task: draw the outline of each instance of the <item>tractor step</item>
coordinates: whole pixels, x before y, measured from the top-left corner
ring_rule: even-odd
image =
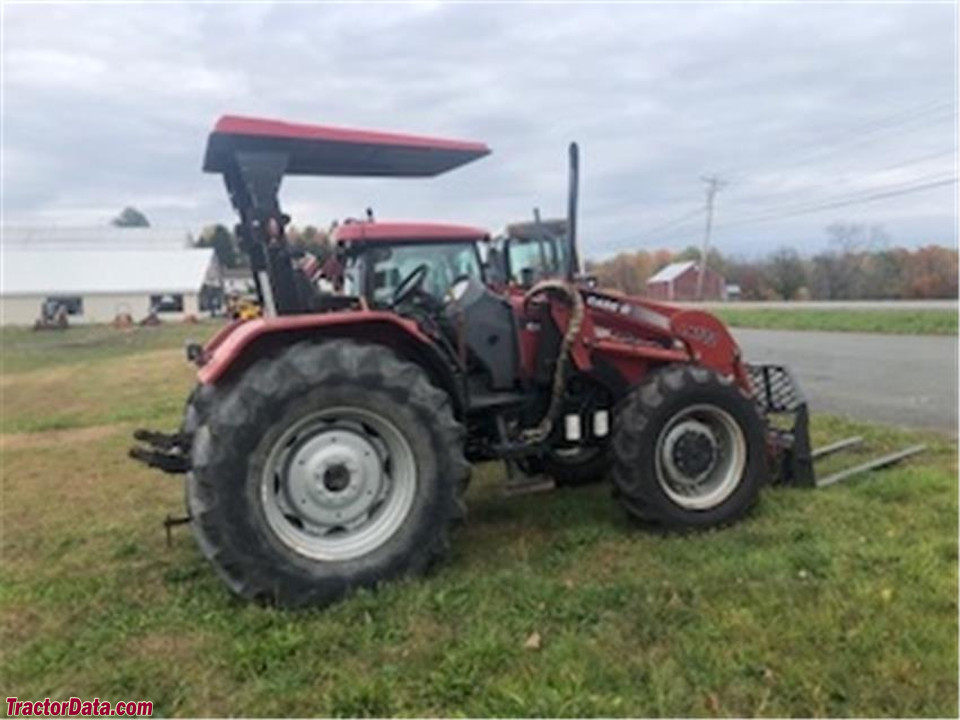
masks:
[[[548,492],[556,490],[556,483],[552,478],[542,475],[537,475],[509,480],[502,486],[502,495],[505,497],[513,497]]]
[[[506,480],[502,488],[502,494],[505,498],[553,491],[557,488],[555,481],[550,477],[542,473],[528,474],[521,470],[515,459],[507,458],[504,461]]]

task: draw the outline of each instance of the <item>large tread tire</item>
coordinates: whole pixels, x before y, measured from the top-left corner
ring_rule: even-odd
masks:
[[[612,440],[614,494],[630,515],[642,521],[674,530],[690,530],[728,525],[742,518],[756,502],[761,488],[768,480],[764,423],[753,401],[729,378],[697,366],[670,366],[655,373],[622,400],[616,412]],[[728,413],[742,431],[746,444],[746,462],[735,490],[723,501],[710,509],[692,510],[675,503],[664,490],[658,478],[655,456],[658,438],[662,430],[678,412],[694,404],[713,405]]]
[[[421,574],[447,552],[449,526],[465,516],[463,496],[471,470],[463,455],[464,429],[455,419],[448,394],[433,386],[420,366],[402,360],[386,347],[338,340],[324,344],[298,343],[277,356],[259,361],[223,394],[217,392],[202,413],[192,441],[193,470],[187,477],[187,498],[193,532],[200,549],[232,592],[242,597],[287,607],[324,606],[336,601],[355,588],[370,587],[396,578]],[[417,467],[416,494],[406,519],[396,532],[374,550],[348,561],[322,562],[300,554],[279,539],[266,520],[260,497],[260,468],[282,425],[332,403],[353,404],[389,418],[401,431],[413,451]]]
[[[179,431],[181,435],[185,436],[189,441],[206,420],[207,415],[213,403],[216,391],[214,387],[198,383],[190,392],[186,401]]]

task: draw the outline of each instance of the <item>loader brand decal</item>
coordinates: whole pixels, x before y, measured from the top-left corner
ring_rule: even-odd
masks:
[[[716,331],[706,327],[695,325],[686,324],[678,327],[677,332],[681,337],[712,347],[716,347],[718,340],[718,335]]]
[[[600,297],[593,295],[586,296],[586,305],[605,311],[616,314],[630,314],[630,307],[628,304],[619,302],[609,298]]]
[[[20,700],[16,697],[7,697],[7,716],[12,717],[28,716],[43,717],[132,716],[151,716],[153,712],[153,701],[120,701],[113,703],[95,698],[91,700],[85,700],[75,697],[63,700],[52,700],[48,697],[43,700]]]
[[[664,316],[651,310],[626,302],[621,302],[614,299],[595,295],[586,295],[586,304],[590,307],[613,314],[624,315],[657,327],[665,328],[669,327],[669,320]]]

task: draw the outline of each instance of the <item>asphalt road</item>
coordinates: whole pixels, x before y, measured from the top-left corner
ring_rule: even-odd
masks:
[[[956,434],[958,419],[957,337],[914,336],[829,332],[802,332],[730,328],[749,362],[781,362],[791,367],[806,393],[813,412],[823,412],[895,426],[931,428]]]

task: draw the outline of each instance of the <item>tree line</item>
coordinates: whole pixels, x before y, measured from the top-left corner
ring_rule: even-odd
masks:
[[[222,267],[231,268],[247,267],[249,263],[247,256],[241,251],[235,234],[221,223],[205,227],[191,243],[196,247],[213,249],[218,260]],[[330,231],[320,229],[310,224],[301,227],[289,224],[285,229],[285,235],[288,242],[294,249],[314,255],[322,262],[331,253]]]
[[[954,248],[932,245],[911,249],[892,247],[882,227],[843,223],[827,227],[829,241],[826,249],[810,257],[804,257],[791,247],[782,247],[759,259],[745,259],[724,255],[712,248],[706,264],[725,277],[727,283],[739,286],[741,299],[752,300],[956,298],[958,293],[958,250]],[[598,279],[600,285],[619,289],[630,294],[643,294],[648,278],[671,262],[700,259],[700,250],[689,246],[678,254],[667,250],[623,252],[607,260],[585,262],[585,271]]]

